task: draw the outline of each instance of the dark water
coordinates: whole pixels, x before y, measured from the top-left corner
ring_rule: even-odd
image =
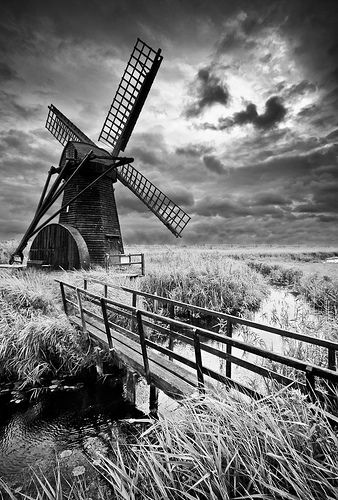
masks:
[[[23,484],[25,476],[31,476],[30,467],[40,470],[47,476],[57,462],[68,469],[70,473],[78,466],[90,467],[88,458],[92,461],[98,458],[98,452],[107,455],[117,441],[132,439],[137,425],[128,419],[144,419],[145,414],[127,399],[125,380],[114,384],[95,384],[86,386],[79,390],[47,392],[32,402],[11,403],[0,398],[0,478],[13,485]]]

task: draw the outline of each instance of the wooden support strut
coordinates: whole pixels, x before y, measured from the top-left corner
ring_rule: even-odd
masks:
[[[107,313],[106,303],[104,298],[101,298],[100,300],[103,318],[106,332],[109,349],[111,350],[114,348],[111,334],[110,330],[108,314]]]
[[[315,387],[315,378],[313,372],[313,368],[312,366],[308,366],[307,365],[305,375],[306,373],[306,385],[307,391],[309,396],[312,401],[316,401],[317,397],[316,398]]]
[[[231,344],[227,344],[226,347],[226,352],[229,356],[226,361],[226,376],[231,379],[232,371],[231,360],[232,348]],[[228,319],[227,324],[227,328],[226,333],[227,337],[232,338],[233,325],[230,319]]]
[[[193,329],[193,335],[195,354],[196,367],[197,373],[198,383],[198,387],[200,392],[203,393],[205,392],[204,383],[203,367],[202,362],[201,349],[199,337],[197,329]]]
[[[82,303],[82,299],[80,293],[80,289],[78,288],[76,288],[76,293],[78,302],[78,306],[80,314],[82,324],[82,328],[84,333],[87,333],[87,330],[85,318]]]
[[[336,357],[336,350],[334,349],[328,349],[328,369],[334,370],[335,371],[337,370]]]
[[[142,321],[142,314],[140,310],[136,310],[137,323],[138,331],[140,342],[142,353],[145,372],[146,379],[148,384],[152,383],[151,382],[151,378],[150,374],[148,357],[144,332]]]
[[[63,305],[65,314],[68,315],[68,309],[66,297],[65,295],[64,284],[62,281],[59,282],[60,286],[61,293]]]

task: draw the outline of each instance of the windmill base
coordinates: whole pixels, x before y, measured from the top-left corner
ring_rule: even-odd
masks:
[[[54,223],[46,226],[37,234],[31,246],[29,254],[29,261],[40,261],[43,265],[48,266],[52,269],[63,269],[67,270],[76,269],[88,269],[90,264],[90,259],[87,244],[78,230],[67,224]]]

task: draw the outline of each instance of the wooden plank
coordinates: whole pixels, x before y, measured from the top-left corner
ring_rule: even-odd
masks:
[[[151,372],[151,382],[155,384],[158,388],[170,396],[176,399],[180,399],[191,395],[196,389],[196,382],[193,374],[175,364],[175,370],[180,376],[172,374],[165,369],[166,359],[150,351],[148,355],[150,374]],[[112,331],[112,336],[114,340],[114,351],[123,362],[130,368],[134,369],[139,372],[142,376],[146,376],[143,364],[143,359],[140,345],[129,339],[124,338],[122,343],[121,335]],[[107,347],[107,342],[105,333],[95,326],[87,324],[88,333],[99,343],[103,346]],[[72,322],[81,328],[81,322],[79,318],[71,317]]]

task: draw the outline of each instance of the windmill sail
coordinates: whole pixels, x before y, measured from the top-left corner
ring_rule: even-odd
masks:
[[[64,146],[70,141],[83,142],[95,145],[95,143],[89,138],[52,104],[49,107],[49,111],[46,123],[46,127],[57,140]]]
[[[163,58],[160,54],[161,50],[155,51],[140,39],[138,39],[127,65],[100,134],[99,139],[113,147],[113,155],[117,156],[120,150],[124,151],[142,108],[158,70]]]
[[[129,164],[127,164],[117,169],[117,178],[136,195],[162,222],[176,237],[179,237],[184,228],[190,219],[189,215],[177,205],[159,189],[137,170]]]

